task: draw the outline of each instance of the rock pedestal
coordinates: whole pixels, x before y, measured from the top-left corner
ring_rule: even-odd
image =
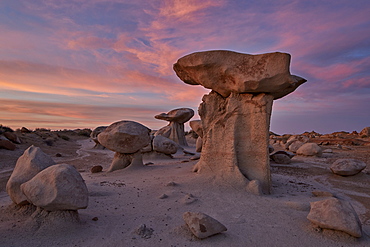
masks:
[[[281,98],[292,92],[307,80],[289,73],[290,60],[290,54],[276,52],[257,55],[244,54],[230,51],[207,51],[193,53],[179,59],[173,67],[178,77],[186,83],[192,85],[201,85],[212,90],[209,95],[205,95],[198,111],[202,121],[203,135],[203,143],[201,159],[194,167],[194,171],[211,174],[215,181],[230,185],[235,188],[243,188],[247,190],[253,187],[253,191],[261,191],[266,194],[270,193],[271,182],[268,145],[269,141],[269,126],[273,100]]]
[[[268,133],[273,100],[273,96],[266,94],[259,94],[255,96],[252,94],[240,94],[232,93],[229,97],[224,98],[216,92],[212,92],[208,95],[205,95],[199,109],[199,114],[202,120],[203,126],[203,140],[202,155],[194,170],[200,172],[216,172],[221,175],[215,179],[221,179],[220,183],[225,183],[235,187],[246,186],[250,180],[259,180],[263,193],[269,193],[271,181],[270,177],[268,144],[269,138]]]

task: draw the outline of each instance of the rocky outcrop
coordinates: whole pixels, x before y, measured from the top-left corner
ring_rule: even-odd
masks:
[[[41,171],[30,180],[21,185],[21,190],[29,202],[48,211],[67,210],[74,210],[83,209],[88,206],[88,191],[85,183],[79,172],[71,165],[63,164],[59,164],[48,167]]]
[[[346,201],[335,198],[331,198],[329,199],[323,200],[309,203],[311,204],[311,209],[307,217],[313,224],[321,228],[343,231],[355,237],[362,237],[362,229],[360,221],[355,211],[350,203]]]
[[[183,214],[183,218],[190,230],[195,236],[201,239],[207,238],[207,237],[223,232],[228,230],[225,226],[215,219],[203,213],[186,212]]]
[[[355,175],[359,173],[364,169],[366,168],[366,163],[363,162],[359,160],[353,159],[337,159],[330,167],[331,171],[335,174],[343,176],[350,176]]]
[[[109,149],[116,152],[114,158],[110,167],[107,171],[112,171],[125,168],[129,166],[134,167],[139,167],[144,166],[142,159],[141,149],[149,144],[151,140],[150,134],[151,130],[143,125],[139,123],[132,121],[120,121],[114,123],[107,127],[107,129],[98,135],[98,140],[100,144]]]
[[[359,136],[364,137],[370,137],[370,127],[366,127],[363,129],[362,130],[359,134]]]
[[[6,190],[13,202],[20,205],[28,203],[28,199],[23,193],[20,188],[21,184],[22,184],[28,181],[41,171],[50,166],[55,165],[55,163],[50,156],[46,154],[39,148],[32,145],[28,149],[24,151],[23,155],[18,159],[12,174],[8,181],[6,186]]]
[[[257,180],[264,193],[269,194],[271,183],[268,146],[269,142],[269,127],[273,100],[280,98],[292,92],[306,80],[297,76],[291,75],[289,71],[290,55],[278,52],[258,55],[243,54],[229,51],[209,51],[194,53],[181,58],[174,65],[174,69],[179,78],[189,85],[201,85],[212,90],[209,94],[204,96],[198,110],[202,123],[203,136],[202,141],[202,155],[193,170],[202,173],[208,173],[223,185],[246,188],[250,181]]]
[[[169,124],[161,129],[157,131],[155,135],[162,135],[172,140],[182,146],[188,146],[187,141],[186,143],[184,128],[184,123],[188,121],[194,116],[194,112],[192,109],[188,108],[180,108],[178,109],[174,109],[167,113],[162,113],[155,116],[156,119],[164,120],[169,122]]]

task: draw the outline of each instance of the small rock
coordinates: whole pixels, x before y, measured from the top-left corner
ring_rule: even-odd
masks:
[[[333,173],[339,175],[344,176],[348,176],[355,175],[362,171],[362,170],[366,168],[366,164],[363,162],[359,160],[351,159],[338,159],[332,164],[330,168]]]
[[[154,230],[152,229],[154,228],[149,228],[144,224],[140,225],[135,231],[135,233],[141,237],[142,238],[147,239],[151,238],[152,235]]]
[[[247,191],[255,195],[261,195],[263,194],[260,182],[257,180],[253,180],[249,182],[246,188]]]
[[[190,230],[195,236],[201,239],[207,238],[208,237],[228,230],[225,226],[215,219],[203,213],[186,212],[183,214],[183,218]]]
[[[188,151],[184,149],[184,151],[183,149],[184,154],[189,155],[195,155],[195,153]]]
[[[152,162],[146,162],[148,163],[143,164],[147,166],[155,164]]]
[[[103,168],[101,165],[95,165],[97,166],[93,166],[90,171],[92,172],[90,173],[97,173],[102,172]]]
[[[58,153],[54,156],[58,157],[62,157],[62,154]]]
[[[181,163],[185,163],[190,162],[189,160],[182,160]]]
[[[192,203],[198,200],[196,198],[195,199],[193,195],[189,193],[190,194],[186,194],[180,201],[182,203],[187,205]]]
[[[94,221],[98,221],[98,217],[93,217],[92,220]]]
[[[312,194],[317,197],[332,197],[334,196],[331,192],[323,191],[312,191]]]
[[[311,209],[307,217],[312,223],[322,228],[342,231],[347,233],[355,237],[362,237],[362,227],[357,214],[350,203],[346,201],[340,200],[336,198],[331,198],[324,200],[315,202],[311,202]]]
[[[167,182],[166,186],[177,186],[177,183],[176,183],[172,181],[168,183]]]
[[[168,195],[164,194],[162,194],[159,198],[159,199],[163,199],[168,198]]]
[[[200,156],[200,154],[198,154],[194,155],[194,156],[189,159],[191,160],[196,160],[200,159],[201,154]]]

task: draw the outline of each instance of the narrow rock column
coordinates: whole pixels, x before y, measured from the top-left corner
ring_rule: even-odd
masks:
[[[272,108],[273,96],[266,94],[259,94],[255,96],[252,94],[242,94],[232,93],[229,97],[225,98],[213,91],[209,95],[205,95],[199,109],[199,114],[201,117],[203,125],[203,146],[201,159],[194,168],[194,171],[205,173],[209,172],[219,174],[215,178],[220,182],[236,188],[246,187],[249,181],[254,180],[258,180],[261,186],[263,193],[269,194],[271,181],[270,175],[268,145],[268,133]]]

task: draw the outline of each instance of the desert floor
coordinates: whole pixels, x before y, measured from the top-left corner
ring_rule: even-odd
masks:
[[[25,142],[14,151],[0,149],[0,246],[166,246],[170,247],[199,246],[370,246],[370,146],[352,146],[338,150],[335,146],[326,146],[334,151],[319,158],[295,156],[290,165],[280,165],[271,163],[272,180],[273,186],[271,195],[258,196],[249,194],[243,190],[234,190],[213,184],[211,180],[191,171],[192,167],[197,161],[190,160],[191,156],[178,152],[173,159],[145,159],[144,163],[153,161],[153,164],[134,170],[126,169],[108,173],[104,172],[109,166],[114,154],[112,151],[93,149],[95,143],[86,137],[71,136],[69,140],[58,139],[50,146],[32,134],[22,137]],[[79,223],[68,215],[57,215],[47,214],[35,216],[30,208],[20,208],[13,205],[5,190],[5,185],[18,157],[32,144],[39,146],[58,163],[65,163],[73,165],[78,169],[85,180],[89,191],[89,205],[87,209],[79,210]],[[363,237],[355,238],[341,232],[316,228],[306,218],[310,209],[310,202],[326,199],[313,196],[312,191],[321,191],[330,192],[336,197],[350,201],[358,214],[363,226]],[[187,228],[182,218],[183,213],[188,211],[206,213],[224,224],[228,230],[223,233],[201,240],[193,236]],[[328,167],[335,160],[342,157],[361,159],[369,166],[359,174],[349,177],[343,177],[332,174]],[[137,229],[144,224],[154,231],[139,235]],[[103,172],[91,174],[90,170],[93,165],[103,165]],[[194,142],[187,150],[194,151]],[[55,157],[58,152],[62,157]]]

